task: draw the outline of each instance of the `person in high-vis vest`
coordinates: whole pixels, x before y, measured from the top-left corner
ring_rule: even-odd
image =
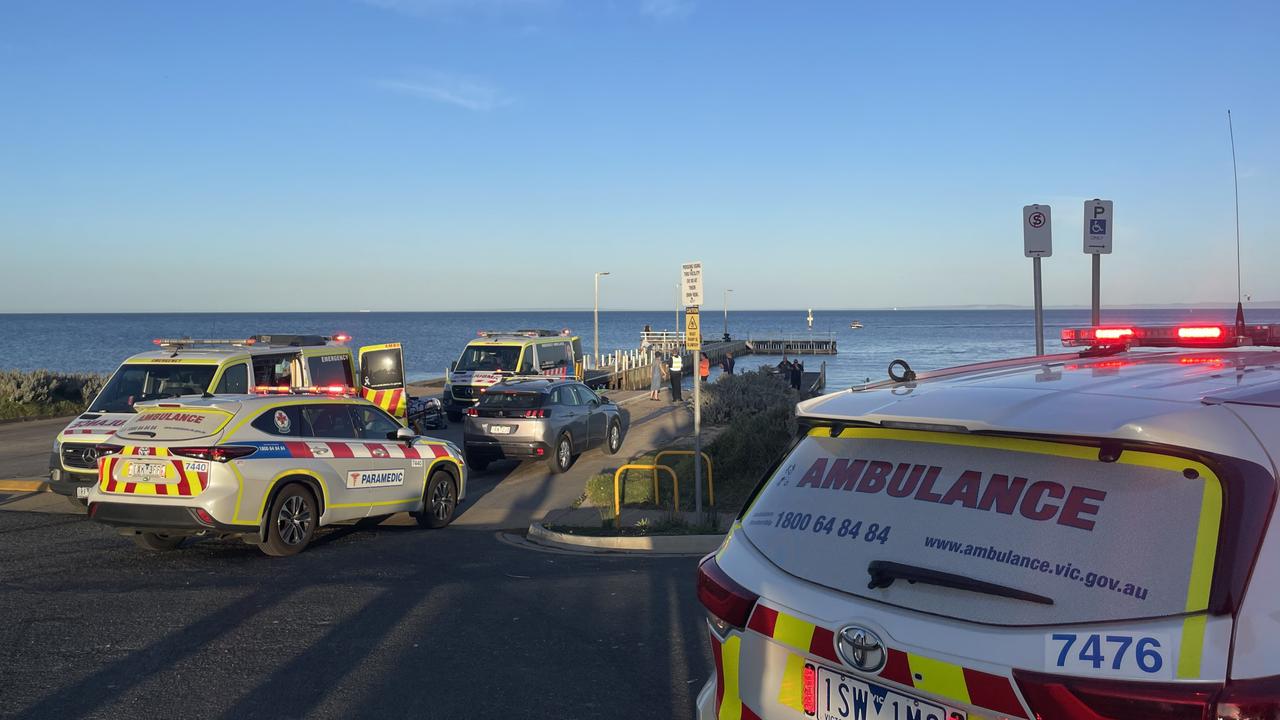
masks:
[[[671,356],[669,371],[669,376],[671,391],[671,402],[683,402],[682,391],[683,359],[681,354],[677,352]]]

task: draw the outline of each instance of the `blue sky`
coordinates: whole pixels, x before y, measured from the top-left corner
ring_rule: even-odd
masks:
[[[1240,167],[1245,292],[1260,300],[1280,300],[1280,218],[1280,6],[1275,3],[876,3],[767,0],[307,0],[107,3],[9,0],[0,17],[0,311],[375,310],[590,308],[593,270],[612,271],[602,282],[602,306],[621,309],[669,307],[681,261],[704,261],[709,309],[730,286],[735,308],[1030,304],[1030,261],[1021,257],[1021,205],[1039,201],[1054,209],[1055,255],[1044,263],[1047,304],[1088,304],[1089,259],[1081,252],[1082,200],[1099,196],[1116,202],[1116,253],[1104,259],[1103,303],[1231,301],[1235,294],[1230,151],[1224,110],[1233,110]]]

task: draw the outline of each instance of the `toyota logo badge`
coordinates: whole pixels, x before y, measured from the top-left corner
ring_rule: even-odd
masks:
[[[866,672],[877,672],[885,665],[887,654],[881,640],[872,630],[859,626],[849,626],[839,631],[837,643],[839,653],[845,662],[857,669]]]

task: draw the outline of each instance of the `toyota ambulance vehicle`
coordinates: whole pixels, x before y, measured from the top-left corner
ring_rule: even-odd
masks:
[[[53,491],[83,503],[97,477],[99,445],[107,442],[135,415],[135,403],[179,397],[249,393],[256,388],[325,387],[358,387],[365,397],[403,422],[407,406],[401,345],[397,343],[361,347],[356,354],[347,344],[351,337],[340,334],[332,336],[276,334],[237,339],[159,338],[153,341],[156,349],[130,357],[115,371],[86,411],[75,419],[56,437],[49,461],[49,485]]]
[[[451,363],[442,399],[449,421],[459,422],[467,409],[475,406],[484,390],[509,377],[560,377],[582,380],[581,340],[566,329],[559,332],[544,330],[480,331],[477,338],[468,344],[457,361]]]
[[[752,495],[720,549],[700,562],[696,592],[706,611],[715,672],[697,698],[701,720],[965,720],[1019,718],[1030,720],[1269,720],[1280,717],[1280,522],[1274,521],[1280,434],[1280,327],[1237,323],[1162,327],[1116,326],[1065,329],[1061,339],[1073,352],[914,374],[801,402],[799,438]]]

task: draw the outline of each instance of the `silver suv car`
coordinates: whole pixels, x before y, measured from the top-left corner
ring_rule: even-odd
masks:
[[[476,405],[468,409],[464,427],[464,452],[468,468],[482,472],[492,461],[500,459],[546,459],[552,473],[565,472],[579,454],[601,444],[610,455],[619,451],[623,440],[623,424],[618,406],[580,382],[560,379],[507,380],[488,388]]]

